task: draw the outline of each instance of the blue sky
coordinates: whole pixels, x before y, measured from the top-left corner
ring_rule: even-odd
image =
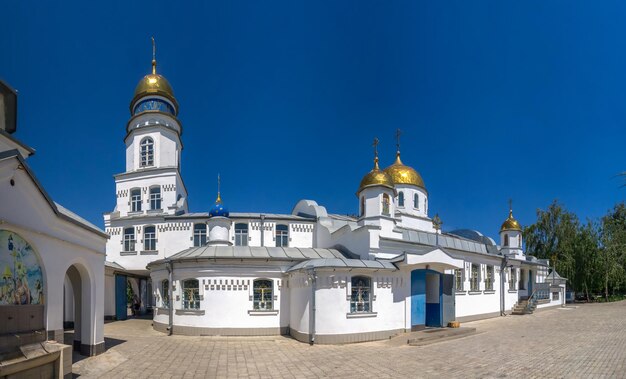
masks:
[[[590,2],[570,1],[357,1],[265,2],[109,2],[5,2],[0,32],[0,77],[19,91],[18,138],[38,150],[29,162],[53,199],[102,227],[102,214],[115,206],[114,174],[124,171],[124,132],[135,85],[150,69],[150,35],[156,36],[159,72],[169,79],[180,105],[180,119],[184,125],[182,173],[188,188],[191,211],[207,211],[215,198],[216,176],[221,172],[223,199],[232,211],[289,212],[300,198],[314,199],[334,213],[357,213],[358,203],[355,194],[361,177],[372,168],[372,138],[379,137],[381,162],[385,166],[394,162],[395,128],[403,129],[402,158],[421,173],[428,189],[431,216],[439,212],[446,230],[473,227],[494,238],[507,214],[507,200],[512,197],[516,216],[524,226],[535,221],[535,212],[557,198],[583,219],[599,217],[626,195],[622,180],[613,176],[626,169],[623,147],[626,135],[626,3],[617,1]]]

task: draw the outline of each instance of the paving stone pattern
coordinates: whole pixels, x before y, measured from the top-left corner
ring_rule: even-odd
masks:
[[[580,305],[576,308],[552,309],[526,316],[509,316],[463,324],[477,329],[477,334],[459,339],[417,347],[405,346],[400,337],[393,340],[344,345],[322,345],[310,346],[285,337],[202,337],[166,336],[151,329],[150,320],[132,320],[116,322],[105,325],[108,351],[100,356],[84,359],[74,364],[74,372],[82,377],[133,378],[225,378],[229,377],[250,378],[312,378],[327,377],[360,378],[478,377],[547,378],[626,378],[626,300],[617,303]]]

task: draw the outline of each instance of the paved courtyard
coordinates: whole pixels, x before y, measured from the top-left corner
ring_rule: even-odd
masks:
[[[578,378],[599,377],[626,377],[626,300],[617,303],[580,305],[575,308],[552,309],[525,316],[509,316],[463,324],[477,329],[476,335],[419,347],[405,346],[400,339],[348,345],[321,345],[311,346],[284,337],[202,337],[166,336],[151,329],[150,320],[132,320],[109,323],[105,327],[108,350],[100,356],[82,359],[74,364],[74,372],[82,377],[133,378],[149,377],[178,378],[228,377],[259,378],[309,378],[328,377],[375,378],[422,377],[574,377]]]

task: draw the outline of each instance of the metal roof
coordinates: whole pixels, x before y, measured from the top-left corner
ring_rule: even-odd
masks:
[[[260,219],[262,214],[267,221],[276,220],[310,221],[311,222],[315,221],[315,219],[310,217],[305,217],[296,215],[288,214],[260,213],[250,212],[229,212],[229,218],[234,219]],[[208,212],[196,212],[192,213],[186,213],[179,215],[172,216],[170,215],[166,216],[166,218],[208,218],[209,216]]]
[[[115,262],[105,261],[105,266],[120,270],[124,270],[124,267]]]
[[[390,262],[386,262],[375,260],[366,260],[342,258],[332,258],[330,259],[312,259],[301,262],[291,267],[287,272],[291,272],[300,270],[304,270],[314,268],[347,268],[362,269],[385,270],[397,270],[396,266]]]
[[[441,247],[478,253],[489,254],[489,253],[494,254],[493,250],[488,251],[487,246],[484,244],[443,233],[437,236],[436,234],[422,231],[410,230],[402,229],[402,241],[417,243],[425,245],[433,246],[437,245]]]

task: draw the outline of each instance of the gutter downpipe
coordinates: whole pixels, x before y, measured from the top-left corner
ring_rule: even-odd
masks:
[[[309,341],[310,345],[315,345],[316,329],[316,276],[314,268],[310,268],[306,271],[308,275],[311,280],[311,286],[312,290],[310,306],[309,327],[309,333],[310,337]]]
[[[167,330],[168,330],[167,336],[171,336],[173,331],[173,278],[173,262],[167,259],[166,264],[166,268],[168,272],[168,280],[169,284],[168,288],[170,304],[169,305],[168,315],[169,317],[168,326]]]
[[[505,271],[508,262],[508,258],[505,254],[500,267],[500,293],[501,291],[500,300],[500,316],[506,316],[505,309],[505,292],[504,294],[505,286],[504,279]]]
[[[264,247],[264,224],[265,216],[266,215],[262,214],[260,216],[260,221],[261,237],[260,242],[261,240],[261,247]]]

